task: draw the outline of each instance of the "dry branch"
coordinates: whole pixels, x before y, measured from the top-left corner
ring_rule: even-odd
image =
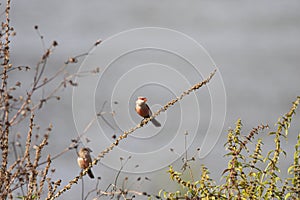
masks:
[[[73,179],[69,181],[69,183],[65,186],[52,197],[51,199],[55,199],[68,190],[71,189],[73,184],[77,184],[79,179],[84,176],[91,167],[95,165],[107,154],[111,151],[118,145],[120,141],[126,138],[127,138],[127,136],[145,125],[154,118],[158,116],[160,113],[165,111],[171,107],[173,105],[188,95],[193,91],[195,91],[205,85],[212,79],[216,72],[216,70],[214,70],[209,76],[207,79],[194,85],[190,88],[182,93],[179,97],[170,101],[164,106],[156,112],[149,118],[145,119],[134,127],[125,132],[121,135],[108,147],[101,152],[93,161],[90,165],[89,167],[84,170],[77,176]]]

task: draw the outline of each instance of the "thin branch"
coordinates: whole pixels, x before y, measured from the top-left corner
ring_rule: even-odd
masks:
[[[65,186],[50,199],[54,199],[58,197],[66,191],[70,189],[71,189],[73,184],[78,183],[78,181],[82,176],[86,175],[87,172],[92,166],[97,165],[100,160],[117,146],[121,140],[125,139],[128,135],[132,133],[138,129],[141,128],[154,118],[158,116],[160,113],[165,111],[183,98],[188,95],[192,92],[197,90],[203,86],[209,83],[210,80],[212,79],[216,72],[216,70],[214,70],[209,76],[206,80],[203,81],[196,84],[187,90],[182,93],[179,97],[168,102],[165,106],[161,108],[156,112],[149,118],[145,119],[134,127],[125,132],[121,135],[108,147],[101,152],[93,161],[88,168],[87,168],[77,176],[73,179],[69,181],[69,183]]]
[[[131,156],[130,156],[126,159],[125,163],[122,163],[122,158],[121,161],[121,165],[120,169],[119,169],[115,179],[114,184],[116,187],[118,179],[124,167],[127,163],[130,158],[131,160]]]
[[[83,176],[81,180],[82,182],[81,187],[82,185],[81,190],[82,190],[81,193],[81,199],[84,200],[84,181]]]
[[[103,115],[100,115],[100,116],[105,123],[113,130],[117,130],[112,126],[114,125],[112,125],[105,119]],[[102,106],[100,113],[103,112],[104,107],[107,102],[108,101],[105,101]]]
[[[84,199],[85,200],[87,200],[88,196],[94,192],[98,190],[98,186],[99,186],[100,179],[97,179],[97,180],[95,188],[89,191]]]
[[[29,70],[30,68],[27,66],[20,66],[16,67],[12,67],[7,70],[6,73],[16,70],[16,69],[21,70],[23,69],[21,68],[25,68],[25,70]],[[0,75],[2,76],[4,73],[5,72],[1,72]]]
[[[33,95],[35,91],[46,85],[51,82],[61,74],[64,72],[71,62],[69,61],[65,62],[61,68],[53,75],[38,85],[40,79],[43,72],[43,66],[41,72],[39,72],[39,65],[42,63],[44,66],[46,63],[46,61],[51,54],[53,50],[52,49],[58,44],[54,41],[50,48],[49,48],[38,63],[36,69],[36,73],[34,77],[33,85],[30,91],[28,93],[27,91],[27,96],[23,103],[15,114],[10,120],[9,122],[12,126],[26,118],[26,113],[23,113],[26,108],[31,102],[32,95]],[[54,94],[58,92],[58,90],[66,85],[66,81],[70,81],[73,78],[82,75],[81,73],[75,73],[77,74],[72,74],[65,78],[65,80],[60,83],[56,88],[51,91],[47,97],[42,99],[38,104],[34,105],[31,109],[31,111],[33,111],[40,107],[48,100],[53,97]],[[88,55],[88,53],[84,53],[73,57],[73,59],[77,59],[86,55]],[[97,67],[96,69],[91,71],[90,73],[96,73],[100,70]],[[16,119],[22,114],[24,115],[20,120],[16,121]],[[82,74],[86,73],[88,72],[82,72],[84,73]]]
[[[96,120],[98,116],[102,116],[103,114],[107,114],[105,113],[98,113],[86,126],[82,133],[78,136],[77,137],[76,139],[72,139],[72,143],[62,151],[54,156],[52,158],[51,156],[51,161],[55,160],[56,159],[64,154],[70,150],[76,148],[80,139],[84,136],[92,125]],[[47,163],[47,161],[44,161],[40,163],[37,165],[39,166]]]

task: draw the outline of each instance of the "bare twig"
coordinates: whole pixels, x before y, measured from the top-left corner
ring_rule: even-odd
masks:
[[[100,179],[98,178],[94,189],[90,190],[85,197],[84,200],[87,200],[88,196],[94,192],[98,190],[98,186],[99,186]]]
[[[89,167],[84,170],[77,176],[73,179],[69,181],[69,183],[65,186],[50,199],[54,199],[58,197],[66,191],[70,189],[71,189],[73,184],[78,183],[78,181],[81,177],[85,175],[90,168],[98,163],[101,159],[102,158],[111,151],[118,145],[120,141],[126,138],[127,138],[127,136],[145,125],[154,118],[158,116],[160,113],[165,111],[168,109],[183,98],[188,95],[193,91],[197,90],[201,87],[207,84],[212,78],[215,75],[216,71],[215,69],[209,76],[208,78],[203,81],[196,84],[187,90],[182,93],[179,97],[170,101],[163,107],[156,112],[149,118],[145,119],[134,127],[125,132],[121,135],[108,147],[101,152],[93,161],[90,165]]]
[[[97,119],[98,116],[101,116],[105,114],[109,114],[110,113],[103,112],[99,112],[86,126],[82,132],[82,133],[78,135],[76,139],[72,139],[71,141],[72,141],[70,145],[57,154],[51,157],[51,159],[52,161],[63,155],[67,152],[77,147],[80,140],[87,132],[89,129]],[[47,163],[47,161],[44,161],[38,164],[39,166]]]

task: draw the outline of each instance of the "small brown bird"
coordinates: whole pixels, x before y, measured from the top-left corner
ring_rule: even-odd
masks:
[[[77,160],[78,164],[81,169],[85,169],[89,167],[90,163],[92,163],[92,158],[91,160],[90,152],[92,152],[91,149],[87,148],[83,147],[85,148],[81,148],[78,154],[78,156]],[[89,176],[89,177],[93,179],[94,177],[93,173],[92,172],[90,168],[87,172]]]
[[[136,105],[135,109],[138,114],[142,117],[144,118],[148,118],[152,116],[152,113],[149,107],[146,103],[147,102],[147,98],[145,97],[138,97],[137,102],[136,100]],[[160,127],[161,125],[154,117],[151,121],[156,127]]]

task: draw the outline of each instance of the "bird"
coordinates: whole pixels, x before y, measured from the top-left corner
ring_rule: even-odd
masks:
[[[78,164],[81,169],[85,169],[89,167],[90,163],[92,163],[92,158],[91,160],[90,152],[92,152],[92,150],[88,148],[84,147],[85,148],[81,148],[79,151],[77,160]],[[94,177],[93,173],[92,173],[91,169],[88,169],[87,174],[88,172],[89,177],[93,179]]]
[[[142,117],[144,118],[148,118],[152,116],[152,113],[149,107],[146,103],[147,102],[147,98],[145,97],[138,97],[137,102],[136,100],[136,105],[135,109],[138,114]],[[154,126],[159,127],[161,126],[160,122],[159,122],[154,118],[150,121],[152,122]]]

